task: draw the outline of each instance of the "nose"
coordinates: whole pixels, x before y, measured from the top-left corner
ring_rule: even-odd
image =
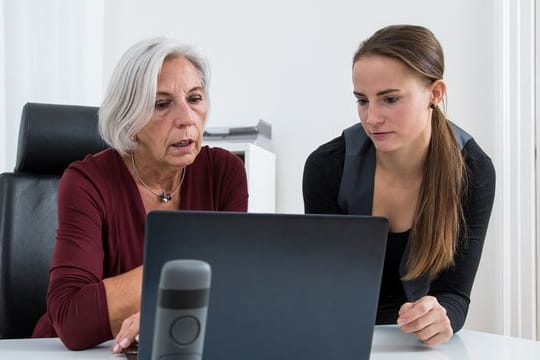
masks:
[[[178,127],[187,126],[193,125],[195,121],[195,115],[193,110],[185,100],[181,100],[175,102],[173,106],[173,110],[172,114],[174,118],[175,125]]]
[[[363,124],[374,126],[378,125],[384,122],[384,118],[376,105],[370,103],[367,108],[368,109],[364,109],[360,110],[360,118]]]

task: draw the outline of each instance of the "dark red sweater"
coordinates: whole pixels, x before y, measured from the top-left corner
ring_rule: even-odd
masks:
[[[103,279],[124,273],[142,264],[145,220],[146,213],[137,186],[119,155],[114,149],[107,149],[70,165],[63,175],[59,185],[58,198],[58,226],[56,242],[49,275],[49,285],[47,297],[47,313],[40,318],[34,330],[33,337],[60,337],[69,349],[82,349],[94,346],[112,338],[109,320]],[[201,150],[194,163],[188,167],[181,190],[181,209],[188,210],[232,211],[247,211],[248,192],[245,169],[240,159],[226,150],[204,146]]]

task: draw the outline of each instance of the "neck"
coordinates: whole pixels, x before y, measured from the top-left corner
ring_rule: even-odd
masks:
[[[412,142],[409,146],[401,148],[391,152],[376,152],[376,157],[377,167],[378,167],[386,172],[404,180],[414,180],[422,177],[425,162],[427,155],[429,144],[429,137],[426,141],[422,138],[418,141]]]
[[[383,169],[386,173],[393,174],[404,179],[412,179],[422,176],[423,168],[425,157],[414,159],[408,156],[400,154],[391,154],[385,153],[383,154],[377,154],[377,167]]]
[[[171,200],[181,188],[186,169],[183,167],[180,172],[176,169],[172,172],[153,172],[158,176],[148,176],[152,180],[148,180],[144,177],[151,173],[153,173],[146,168],[141,169],[137,163],[135,154],[131,153],[129,157],[132,175],[137,183],[147,190],[148,192],[152,194],[161,202],[165,203]],[[165,187],[163,184],[163,180],[165,180]]]
[[[149,187],[157,191],[172,192],[178,184],[182,172],[178,168],[168,169],[162,168],[154,162],[145,160],[134,153],[131,153],[127,159],[128,167],[137,183],[141,183],[142,182]]]

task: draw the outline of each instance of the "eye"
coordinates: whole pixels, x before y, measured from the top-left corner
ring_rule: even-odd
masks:
[[[356,101],[359,106],[363,106],[368,104],[368,100],[365,98],[356,98]]]
[[[199,94],[193,94],[188,97],[188,102],[194,104],[196,104],[202,101],[203,100],[203,96]]]
[[[158,110],[164,110],[168,108],[172,102],[173,101],[167,100],[156,100],[155,105],[155,109]]]
[[[399,99],[399,97],[397,96],[385,96],[383,100],[386,103],[391,104],[396,103]]]

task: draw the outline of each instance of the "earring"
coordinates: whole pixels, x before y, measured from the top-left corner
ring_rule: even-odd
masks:
[[[436,105],[432,103],[431,103],[429,107],[432,109],[435,109]]]

